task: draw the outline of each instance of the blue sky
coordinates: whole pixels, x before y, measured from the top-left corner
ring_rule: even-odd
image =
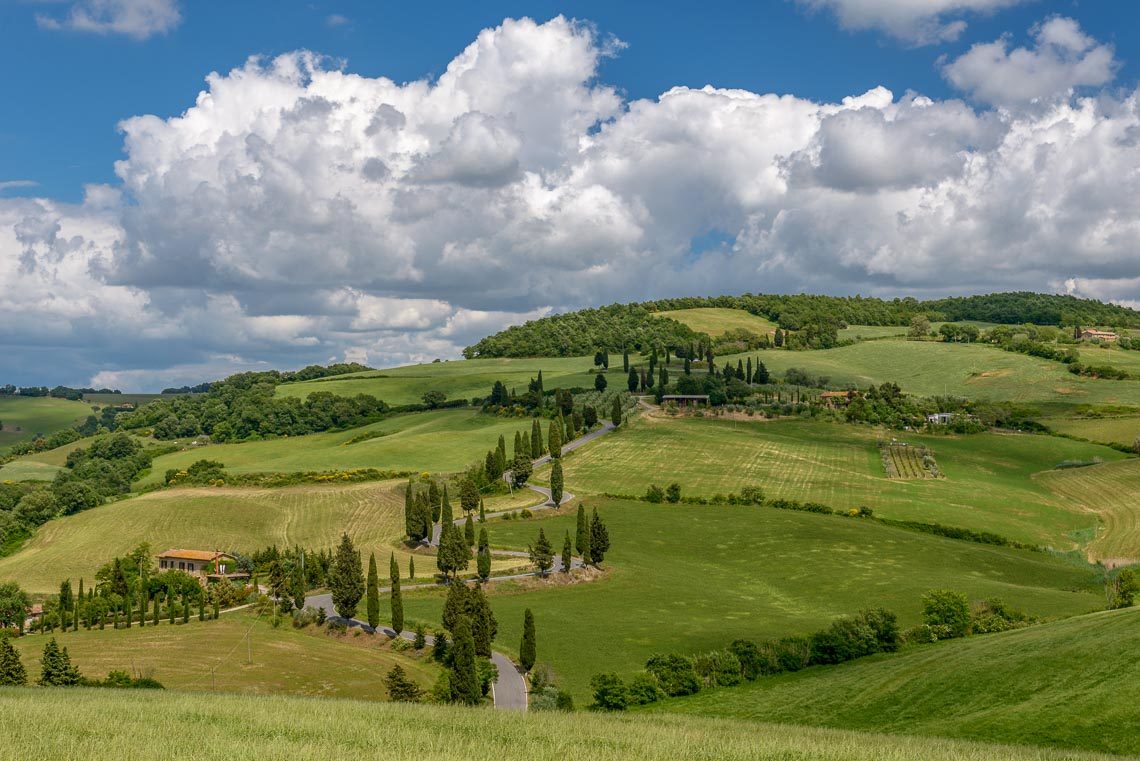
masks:
[[[9,190],[9,194],[46,194],[59,199],[79,200],[84,182],[114,182],[113,162],[122,156],[122,139],[115,126],[121,119],[139,114],[177,115],[193,102],[207,73],[237,68],[251,55],[270,56],[305,48],[344,61],[353,72],[403,81],[434,77],[478,32],[508,17],[530,16],[541,21],[560,14],[592,22],[600,33],[619,37],[629,47],[600,66],[600,77],[635,98],[652,98],[674,85],[742,88],[758,92],[790,93],[817,100],[835,100],[882,84],[897,93],[912,89],[937,99],[955,95],[937,69],[939,58],[959,54],[974,42],[1008,35],[1022,43],[1032,25],[1050,14],[1073,15],[1089,35],[1114,44],[1122,65],[1117,82],[1134,84],[1140,71],[1140,36],[1123,32],[1140,29],[1140,3],[1063,0],[1028,2],[990,14],[965,14],[970,26],[956,42],[918,46],[891,39],[878,30],[845,30],[824,10],[812,11],[789,1],[696,3],[684,2],[437,2],[433,3],[198,1],[183,6],[184,21],[174,30],[139,42],[122,36],[42,29],[36,14],[60,14],[60,3],[8,0],[0,6],[0,63],[7,72],[23,72],[7,81],[6,109],[18,118],[2,120],[0,140],[0,180],[31,180],[39,186]]]
[[[404,3],[147,0],[0,0],[0,62],[9,73],[0,121],[0,383],[96,385],[143,391],[215,378],[240,370],[352,359],[380,366],[458,356],[463,347],[504,326],[553,312],[618,301],[752,291],[933,296],[1020,289],[1065,293],[1140,306],[1140,44],[1140,3],[1062,0],[797,0],[705,4],[661,2]]]

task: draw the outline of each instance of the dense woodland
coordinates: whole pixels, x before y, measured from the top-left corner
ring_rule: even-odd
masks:
[[[925,301],[909,298],[886,300],[876,298],[809,295],[752,295],[678,298],[604,307],[554,315],[509,328],[464,349],[464,357],[581,356],[600,349],[618,353],[625,349],[639,351],[652,347],[675,350],[710,338],[675,321],[653,316],[655,312],[708,307],[740,309],[775,322],[783,331],[796,331],[801,337],[798,348],[826,348],[836,344],[836,331],[848,325],[908,326],[915,317],[923,316],[932,321],[958,321],[969,320],[1012,324],[1063,325],[1101,325],[1140,328],[1140,310],[1064,295],[1018,292]]]

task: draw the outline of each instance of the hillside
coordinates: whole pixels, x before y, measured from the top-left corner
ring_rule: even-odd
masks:
[[[308,761],[312,759],[386,756],[423,761],[482,761],[488,758],[558,758],[567,761],[676,761],[680,758],[731,761],[978,761],[1001,758],[1011,761],[1089,761],[1100,756],[966,742],[897,737],[676,716],[613,716],[589,713],[520,714],[439,706],[380,705],[359,701],[213,695],[206,701],[201,695],[102,690],[33,690],[0,687],[0,730],[9,748],[35,748],[38,755],[60,761],[84,761],[95,756],[160,758],[192,761],[224,761],[248,757],[254,747],[281,761]]]
[[[83,421],[91,412],[91,407],[82,402],[50,397],[29,397],[0,395],[0,455],[4,454],[8,447],[18,442],[29,440],[39,434],[45,435]]]
[[[1140,698],[1140,682],[1136,678],[1136,653],[1140,645],[1140,609],[1098,613],[1031,628],[920,647],[894,655],[875,656],[836,667],[819,667],[788,675],[761,679],[746,686],[707,691],[689,698],[668,700],[654,710],[754,720],[829,726],[873,732],[893,732],[1088,749],[1121,754],[1140,754],[1140,736],[1136,731],[1135,717]]]
[[[735,637],[762,638],[811,633],[836,618],[875,605],[895,611],[905,627],[919,623],[921,596],[931,588],[957,588],[976,600],[1000,596],[1011,606],[1049,617],[1072,615],[1102,608],[1104,597],[1090,569],[1040,553],[957,541],[861,520],[752,506],[711,506],[659,504],[590,498],[584,502],[604,517],[612,541],[604,578],[590,583],[563,584],[559,576],[544,584],[492,585],[490,591],[500,628],[497,643],[512,653],[521,637],[524,609],[531,608],[537,618],[540,662],[549,664],[578,702],[588,699],[590,676],[607,670],[632,675],[656,652],[698,653],[725,646]],[[519,549],[533,543],[541,526],[557,548],[566,532],[574,533],[575,511],[536,513],[534,520],[490,521],[487,526],[492,546]],[[427,622],[438,621],[443,598],[437,593],[405,596],[405,609],[410,617]]]

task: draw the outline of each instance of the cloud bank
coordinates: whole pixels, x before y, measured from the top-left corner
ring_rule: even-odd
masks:
[[[1016,288],[1058,290],[1128,301],[1140,293],[1140,93],[1073,97],[1073,77],[1050,77],[1031,108],[984,108],[879,88],[832,103],[741,90],[674,88],[654,99],[629,101],[597,78],[599,62],[621,48],[585,26],[558,17],[544,24],[515,19],[483,32],[436,80],[401,83],[356,75],[304,50],[211,76],[195,103],[177,118],[137,117],[123,121],[125,158],[116,165],[119,185],[90,187],[82,204],[0,197],[0,338],[28,383],[51,369],[53,380],[78,383],[94,377],[140,389],[196,381],[248,366],[290,367],[348,357],[379,364],[447,357],[488,332],[559,309],[671,295],[751,291],[941,294]],[[1037,47],[1059,44],[1084,56],[1097,45],[1046,25],[1037,30]]]

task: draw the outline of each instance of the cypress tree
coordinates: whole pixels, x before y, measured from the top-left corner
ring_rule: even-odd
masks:
[[[620,426],[622,418],[622,413],[621,402],[619,396],[615,394],[613,400],[611,407],[611,421],[615,427]]]
[[[563,471],[560,458],[553,461],[550,478],[551,499],[556,509],[560,506],[563,495]]]
[[[691,375],[691,363],[690,358],[686,356],[684,360],[683,370],[685,375]]]
[[[27,682],[27,673],[22,663],[18,652],[11,643],[9,637],[0,637],[0,686],[24,686]]]
[[[153,605],[152,625],[158,626],[160,622],[160,598],[158,593],[156,592],[152,599]]]
[[[745,379],[746,377],[744,374],[744,366],[742,360],[738,359],[736,368],[736,372],[735,377],[739,379]]]
[[[529,455],[529,447],[525,450],[523,449],[522,432],[516,430],[514,436],[513,449],[513,453],[515,457],[524,452]]]
[[[493,482],[499,478],[499,474],[496,473],[496,459],[494,450],[489,450],[485,456],[484,471],[488,481]]]
[[[756,383],[761,385],[768,384],[770,380],[770,374],[763,362],[758,360],[754,378]]]
[[[476,656],[470,621],[467,616],[460,616],[453,632],[454,643],[451,649],[451,666],[450,681],[453,697],[457,702],[473,705],[478,704],[483,698],[476,667]]]
[[[485,523],[486,521],[484,502],[481,496],[480,498],[479,505],[479,523]]]
[[[590,526],[590,557],[592,562],[596,565],[600,565],[610,547],[610,542],[607,529],[598,513],[596,508],[594,508]]]
[[[481,585],[477,584],[468,598],[472,633],[475,645],[476,654],[486,658],[491,657],[491,644],[497,634],[497,621]]]
[[[631,367],[628,372],[627,387],[630,393],[634,393],[638,390],[639,382],[639,377],[636,368]]]
[[[664,366],[660,368],[659,375],[659,388],[663,393],[667,386],[669,378],[667,369]]]
[[[464,527],[464,538],[469,548],[474,547],[476,536],[475,537],[474,523],[471,515],[469,514],[466,519]]]
[[[536,384],[538,393],[542,395],[544,391],[544,386],[542,373],[541,368],[538,372]]]
[[[623,346],[623,372],[627,372],[630,370],[628,349],[627,351]]]
[[[570,572],[572,565],[572,544],[568,530],[565,535],[561,558],[564,572]]]
[[[489,541],[487,532],[485,527],[482,527],[479,532],[477,555],[477,571],[480,578],[485,581],[489,578],[491,569],[491,557],[489,549]]]
[[[584,506],[580,503],[578,507],[577,516],[575,547],[579,555],[585,563],[590,563],[590,537],[589,526],[586,512]]]
[[[413,482],[410,478],[405,491],[405,528],[406,534],[409,538],[414,540],[418,537],[420,529],[422,528],[422,521],[416,507],[414,497],[414,487]]]
[[[751,385],[753,378],[753,373],[752,358],[748,357],[747,359],[745,380]]]
[[[527,608],[524,613],[524,625],[522,639],[519,652],[519,661],[524,672],[529,672],[534,666],[536,659],[536,638],[534,618],[531,609]]]
[[[460,616],[469,615],[472,608],[472,589],[465,583],[457,581],[448,586],[447,593],[441,616],[441,623],[445,629],[454,632]]]
[[[212,601],[212,620],[218,620],[220,613],[220,604],[216,596]]]
[[[540,423],[536,417],[532,421],[532,428],[530,437],[531,451],[531,459],[539,459],[543,454],[543,440]]]
[[[348,619],[355,616],[357,606],[364,592],[364,576],[360,557],[347,533],[343,533],[341,542],[336,551],[329,572],[328,582],[335,610],[342,617]]]
[[[550,421],[548,432],[548,448],[551,458],[556,460],[561,457],[562,439],[563,427],[561,419],[556,419]]]
[[[374,553],[371,553],[369,562],[366,587],[366,599],[367,621],[368,625],[374,629],[379,625],[379,591],[377,567]]]
[[[409,579],[415,579],[415,572],[414,557],[409,557],[409,566],[408,575]]]
[[[540,576],[545,576],[552,566],[553,558],[553,550],[545,534],[544,530],[540,528],[535,544],[530,546],[528,550],[531,562],[535,565]]]
[[[189,620],[190,606],[189,601],[185,592],[184,592],[181,599],[182,619],[183,624],[187,624]]]
[[[448,495],[448,489],[446,484],[444,484],[442,493],[441,512],[439,519],[443,524],[454,523],[454,518],[452,509]]]
[[[392,619],[392,626],[397,636],[404,630],[404,617],[400,579],[398,566],[393,553],[390,557],[390,570],[391,592],[390,606]]]
[[[123,601],[123,612],[125,616],[125,625],[127,629],[131,628],[133,620],[133,600],[129,590]],[[66,630],[66,625],[63,629]]]
[[[203,593],[199,595],[199,609],[198,613],[200,622],[204,622],[206,619],[205,598],[205,594]]]
[[[595,377],[594,383],[595,389],[600,393],[605,391],[608,385],[608,382],[604,374],[599,373]]]

